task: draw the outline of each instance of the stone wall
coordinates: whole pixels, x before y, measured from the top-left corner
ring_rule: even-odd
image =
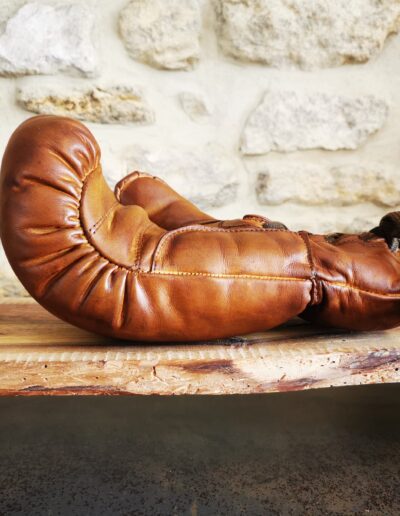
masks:
[[[400,35],[400,0],[186,0],[130,0],[45,1],[7,0],[0,4],[0,150],[1,154],[13,129],[33,113],[66,114],[86,121],[102,147],[105,174],[111,185],[128,172],[139,167],[162,177],[216,217],[231,218],[254,212],[285,222],[290,228],[317,231],[358,231],[372,227],[384,213],[400,205]],[[16,290],[2,279],[0,295],[16,295]],[[0,259],[2,277],[12,275],[3,255]]]

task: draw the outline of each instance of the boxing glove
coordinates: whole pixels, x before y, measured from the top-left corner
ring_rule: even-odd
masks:
[[[77,326],[102,334],[120,338],[147,341],[184,341],[220,338],[269,329],[297,315],[319,323],[359,330],[390,328],[400,324],[400,255],[398,245],[400,223],[398,214],[389,214],[378,227],[362,235],[313,235],[305,231],[291,232],[282,224],[254,215],[231,221],[216,220],[196,208],[160,180],[140,173],[131,174],[117,185],[114,195],[102,176],[99,148],[92,134],[82,123],[66,118],[51,116],[38,116],[25,121],[12,135],[4,154],[1,171],[1,239],[7,256],[16,274],[33,297],[53,314]]]

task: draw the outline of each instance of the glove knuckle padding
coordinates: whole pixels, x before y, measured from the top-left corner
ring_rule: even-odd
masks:
[[[222,337],[270,328],[298,314],[310,319],[346,327],[364,329],[371,326],[371,317],[379,318],[373,327],[389,327],[400,323],[399,278],[400,263],[397,254],[391,253],[384,240],[378,238],[370,245],[357,238],[350,244],[332,245],[322,237],[307,236],[282,229],[266,229],[249,224],[229,227],[196,223],[177,228],[175,213],[181,206],[185,221],[200,219],[204,214],[179,197],[179,202],[152,200],[161,209],[129,202],[119,191],[117,199],[103,179],[100,163],[100,151],[92,134],[81,123],[65,118],[40,115],[25,122],[12,135],[3,158],[1,180],[1,235],[4,248],[12,267],[30,294],[52,313],[78,326],[107,335],[136,340],[196,340]],[[152,186],[147,177],[146,189]],[[169,222],[161,224],[163,216]]]

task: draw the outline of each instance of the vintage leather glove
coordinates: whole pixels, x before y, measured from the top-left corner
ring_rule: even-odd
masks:
[[[362,235],[313,235],[306,232],[291,232],[282,225],[261,217],[251,215],[239,220],[217,221],[199,210],[158,179],[138,173],[131,174],[118,184],[114,195],[103,179],[98,145],[89,130],[79,122],[55,116],[38,116],[25,121],[13,134],[4,154],[1,175],[1,237],[6,254],[18,277],[33,297],[52,313],[76,325],[99,333],[127,339],[156,341],[213,339],[268,329],[298,315],[319,323],[360,330],[389,328],[400,324],[400,218],[398,213],[387,215],[378,227]]]

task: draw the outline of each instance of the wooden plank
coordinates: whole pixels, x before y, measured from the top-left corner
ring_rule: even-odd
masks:
[[[0,304],[0,395],[54,395],[77,394],[87,395],[158,394],[166,395],[187,394],[235,394],[292,391],[315,388],[400,381],[400,329],[381,332],[358,333],[327,329],[305,323],[297,319],[282,327],[263,333],[212,342],[162,345],[130,343],[97,336],[74,327],[57,319],[35,304]]]

